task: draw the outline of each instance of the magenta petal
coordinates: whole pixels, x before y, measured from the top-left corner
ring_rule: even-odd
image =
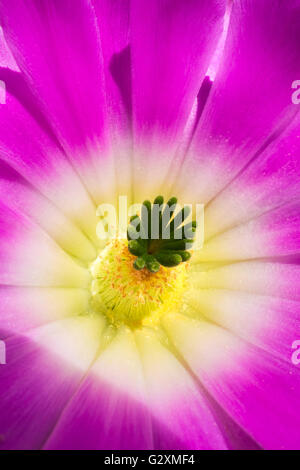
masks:
[[[97,191],[96,175],[100,176],[99,163],[110,166],[111,162],[107,163],[107,155],[109,151],[109,142],[106,97],[100,37],[94,9],[88,0],[78,0],[74,2],[67,0],[42,1],[38,2],[31,0],[27,2],[12,0],[9,4],[5,1],[0,1],[0,16],[6,40],[33,93],[50,122],[52,127],[70,158],[94,191]]]
[[[137,450],[153,449],[151,431],[151,424],[149,418],[149,414],[142,405],[108,384],[103,383],[91,375],[84,382],[63,415],[54,433],[45,445],[45,449],[72,449],[76,450],[87,449],[102,449],[107,450],[111,449],[126,450],[132,449]]]
[[[134,0],[132,4],[132,20],[133,102],[135,129],[137,133],[141,132],[146,137],[160,130],[165,137],[169,139],[178,135],[183,129],[208,67],[222,24],[223,16],[225,12],[223,1],[197,1],[168,0],[147,2],[143,0]],[[139,140],[140,135],[135,139]]]
[[[149,329],[141,329],[136,331],[135,335],[141,356],[147,391],[149,407],[154,418],[153,432],[155,447],[159,449],[227,449],[227,444],[214,414],[214,408],[207,399],[199,385],[184,366],[170,350],[162,344],[154,332]]]
[[[206,232],[207,238],[234,225],[238,225],[290,200],[297,198],[299,194],[300,164],[300,116],[298,116],[275,141],[251,163],[239,177],[234,180],[232,184],[222,191],[218,197],[214,199],[205,212]]]
[[[7,449],[26,449],[39,448],[42,444],[48,433],[76,385],[80,378],[79,374],[67,377],[62,369],[59,374],[57,360],[51,357],[28,339],[20,337],[6,342],[8,364],[1,368],[0,382],[1,386],[1,422],[0,426],[1,440],[0,447]],[[53,400],[53,394],[58,396]],[[36,424],[37,417],[39,418]]]
[[[61,149],[36,120],[12,94],[10,88],[10,80],[7,84],[6,104],[0,107],[0,157],[33,186],[49,199],[85,233],[91,238],[96,239],[95,228],[97,221],[95,213],[96,209],[78,175]],[[4,178],[8,171],[3,164],[0,171]],[[83,211],[86,217],[81,217]]]
[[[258,258],[277,258],[288,256],[293,256],[299,254],[300,246],[300,205],[298,201],[283,205],[256,218],[222,233],[212,238],[204,245],[203,249],[196,253],[194,258],[198,261],[223,261],[244,260]]]
[[[18,173],[2,161],[0,161],[0,200],[5,202],[7,206],[18,211],[31,219],[51,236],[56,242],[60,246],[66,251],[75,257],[89,262],[96,258],[96,249],[75,224],[52,204],[47,198],[43,196],[36,190]]]
[[[108,111],[110,114],[111,126],[119,126],[116,131],[126,136],[129,131],[131,112],[131,67],[129,26],[130,22],[130,0],[93,0],[99,26],[101,39],[106,87],[106,96],[108,103]]]
[[[285,2],[269,0],[236,0],[233,5],[227,39],[221,65],[197,129],[186,164],[183,168],[183,176],[181,184],[187,187],[186,198],[198,198],[198,202],[206,202],[225,186],[249,161],[273,133],[281,129],[297,111],[297,106],[292,103],[292,83],[300,75],[300,2],[296,0]]]
[[[45,447],[52,449],[167,449],[226,448],[223,437],[205,399],[195,385],[189,375],[169,351],[162,347],[155,339],[150,346],[141,344],[142,351],[140,356],[132,333],[121,331],[98,358],[86,380],[82,383],[73,399],[65,410]]]
[[[300,301],[300,283],[294,281],[300,279],[300,265],[294,264],[282,263],[280,257],[277,263],[266,262],[263,260],[245,261],[226,265],[218,267],[213,267],[206,272],[197,272],[197,267],[201,271],[201,265],[195,267],[195,272],[191,274],[191,281],[196,283],[197,288],[202,289],[226,289],[234,295],[234,291],[238,291],[260,295],[290,299],[291,300]]]
[[[0,285],[0,315],[1,319],[0,326],[0,338],[4,339],[13,335],[16,335],[39,326],[62,318],[85,313],[88,307],[89,297],[88,291],[84,289],[68,288],[54,288],[48,287],[44,288],[28,287],[20,287]]]
[[[105,80],[106,100],[107,101],[109,125],[112,137],[112,145],[115,151],[114,156],[117,170],[116,175],[119,193],[124,194],[128,193],[129,184],[131,183],[131,165],[132,127],[132,79],[131,56],[130,31],[130,0],[93,0],[100,32]]]
[[[2,28],[0,26],[0,67],[12,69],[10,70],[19,70],[17,65],[6,42],[4,37]]]
[[[172,335],[177,347],[210,394],[215,398],[218,403],[260,446],[266,449],[299,449],[299,430],[300,420],[297,412],[299,399],[300,375],[299,370],[292,364],[290,354],[284,361],[239,339],[224,329],[218,327],[212,323],[188,319],[183,317],[174,319],[170,316],[167,327],[172,330]]]
[[[246,341],[255,345],[279,357],[284,361],[289,360],[292,353],[291,347],[300,328],[300,303],[298,302],[277,297],[270,297],[267,295],[258,295],[242,292],[219,289],[202,289],[199,295],[199,291],[195,291],[191,298],[192,307],[198,312],[200,318],[205,311],[205,316],[208,320],[220,325]],[[298,285],[300,278],[298,271],[294,279],[294,283]]]
[[[103,74],[100,52],[101,48],[98,36],[95,17],[88,1],[80,0],[73,2],[66,0],[43,1],[38,2],[31,0],[24,2],[17,0],[12,0],[9,4],[5,1],[1,1],[0,7],[1,21],[6,39],[20,68],[24,73],[44,107],[60,135],[68,144],[83,145],[86,140],[95,138],[103,133]]]
[[[79,265],[63,250],[38,226],[21,213],[6,206],[0,202],[0,261],[1,265],[0,278],[0,283],[5,285],[47,287],[51,286],[76,287],[83,288],[87,286],[90,280],[89,273],[86,269]]]
[[[57,449],[147,449],[152,448],[151,424],[148,411],[145,407],[145,392],[143,384],[142,369],[133,336],[129,329],[122,328],[102,352],[93,365],[87,376],[66,408],[46,444],[44,448]]]

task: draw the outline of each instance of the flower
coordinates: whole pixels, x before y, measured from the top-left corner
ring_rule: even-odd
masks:
[[[292,344],[299,338],[299,285],[300,212],[299,208],[300,134],[298,107],[292,101],[292,83],[300,77],[300,0],[234,0],[232,7],[221,0],[1,0],[0,79],[5,83],[6,103],[0,105],[0,332],[6,348],[6,364],[0,365],[0,447],[7,449],[299,449],[299,411],[300,370],[292,359]],[[195,250],[190,260],[177,266],[135,270],[127,242],[115,239],[103,244],[97,237],[97,206],[103,203],[117,204],[120,195],[127,195],[130,204],[159,196],[176,196],[182,203],[205,204],[205,236],[203,249]],[[224,18],[229,18],[228,32],[222,33]],[[129,312],[135,312],[134,322],[129,321]]]

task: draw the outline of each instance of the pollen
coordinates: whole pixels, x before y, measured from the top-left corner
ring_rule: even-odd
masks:
[[[189,263],[182,263],[172,269],[162,266],[156,274],[146,270],[138,270],[134,268],[133,263],[136,257],[128,251],[128,244],[126,240],[115,239],[110,240],[91,267],[93,281],[91,286],[92,294],[92,310],[105,314],[111,324],[118,326],[124,323],[131,327],[147,326],[153,326],[160,321],[161,316],[166,312],[175,309],[180,306],[186,286],[187,273],[189,268]]]

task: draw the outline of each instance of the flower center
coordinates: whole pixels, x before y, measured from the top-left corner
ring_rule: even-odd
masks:
[[[115,239],[110,241],[94,263],[91,268],[93,278],[92,287],[92,310],[104,313],[111,323],[115,325],[126,324],[133,328],[143,325],[154,325],[158,323],[164,312],[172,310],[180,305],[185,288],[188,268],[188,263],[181,263],[171,269],[163,266],[155,273],[147,269],[137,270],[133,265],[135,256],[129,252],[126,240]]]
[[[195,221],[185,222],[191,212],[189,206],[177,211],[177,199],[173,197],[165,205],[162,196],[158,196],[153,203],[146,201],[141,205],[141,213],[131,217],[127,232],[128,241],[120,239],[113,239],[105,247],[91,267],[92,279],[92,310],[99,312],[103,312],[112,324],[117,325],[124,323],[132,327],[143,325],[153,325],[159,322],[164,312],[176,309],[181,302],[185,288],[188,266],[187,261],[191,258],[191,253],[187,251],[192,245],[196,227]]]

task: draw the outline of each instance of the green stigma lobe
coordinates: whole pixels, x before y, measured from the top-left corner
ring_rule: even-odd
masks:
[[[190,206],[186,206],[175,215],[177,201],[177,197],[172,197],[164,206],[164,200],[163,196],[157,196],[152,205],[149,200],[145,200],[142,205],[141,214],[132,216],[127,229],[128,247],[129,252],[137,257],[134,262],[133,265],[136,270],[141,270],[145,268],[152,273],[156,273],[160,269],[160,265],[167,267],[173,267],[189,260],[192,254],[187,250],[191,249],[194,239],[197,225],[196,221],[186,222],[191,212]]]

